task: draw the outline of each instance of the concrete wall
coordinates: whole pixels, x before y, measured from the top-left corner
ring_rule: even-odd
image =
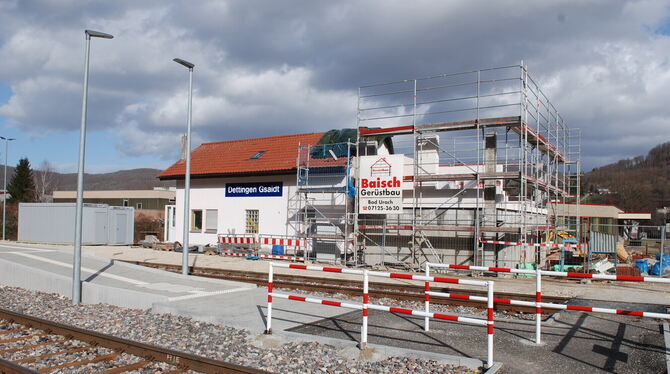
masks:
[[[48,293],[56,293],[68,297],[72,296],[72,278],[9,261],[4,259],[0,259],[0,284],[8,286],[17,287]],[[140,308],[144,309],[151,308],[154,303],[167,301],[169,297],[154,294],[113,287],[87,282],[82,282],[82,303],[89,304],[105,303],[130,308]]]

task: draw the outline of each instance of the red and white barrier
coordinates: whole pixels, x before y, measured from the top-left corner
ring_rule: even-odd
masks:
[[[331,300],[320,299],[316,298],[306,297],[295,295],[290,295],[273,292],[271,296],[290,300],[311,303],[326,305],[332,306],[341,307],[352,309],[363,309],[362,305],[343,302]]]
[[[417,280],[442,283],[459,284],[473,285],[480,286],[487,286],[487,282],[474,280],[453,278],[439,277],[425,276],[409,274],[401,273],[393,273],[373,271],[369,271],[368,274],[372,276],[400,279]]]
[[[222,252],[221,255],[226,256],[243,257],[254,256],[262,258],[276,259],[285,260],[296,261],[300,261],[304,262],[306,257],[277,255],[261,254],[256,255],[251,253],[240,253],[226,252]]]
[[[360,348],[364,349],[367,345],[368,325],[368,310],[372,309],[425,317],[427,321],[431,318],[471,324],[487,327],[487,354],[486,367],[490,368],[493,364],[493,347],[494,317],[493,306],[494,300],[493,289],[494,281],[479,281],[440,277],[436,277],[397,273],[380,272],[374,271],[309,265],[277,263],[271,263],[268,275],[268,309],[266,325],[266,333],[271,334],[272,302],[274,296],[289,300],[362,310],[362,320]],[[282,294],[273,291],[273,267],[325,272],[363,275],[363,304],[357,304],[293,295]],[[487,297],[483,298],[488,302],[487,320],[429,312],[429,282],[435,282],[457,284],[467,284],[487,287]],[[369,276],[403,279],[422,280],[426,282],[426,311],[421,311],[369,303]]]
[[[277,263],[271,263],[270,266],[277,267],[295,269],[303,270],[318,271],[340,273],[364,275],[364,270],[353,269],[343,268],[327,267],[312,265],[293,264]]]
[[[257,244],[257,238],[253,235],[218,235],[218,242],[224,244]]]
[[[477,319],[473,318],[456,316],[430,312],[420,311],[410,309],[393,307],[381,305],[372,304],[368,304],[368,308],[371,309],[380,310],[395,313],[405,314],[410,315],[421,316],[438,319],[471,324],[483,326],[487,326],[488,324],[487,320]]]
[[[307,240],[298,238],[292,238],[282,237],[268,236],[260,235],[258,239],[258,244],[273,245],[280,245],[294,247],[307,247]]]
[[[238,244],[261,245],[279,245],[291,247],[307,247],[307,240],[300,238],[268,235],[242,234],[220,234],[218,237],[218,242],[224,244]],[[249,254],[228,252],[224,252],[220,255],[242,257],[251,256],[256,256],[262,258],[285,260],[298,261],[304,262],[306,257],[266,254]],[[259,248],[255,248],[257,253]]]
[[[641,282],[662,283],[670,283],[670,279],[666,278],[660,278],[636,276],[610,275],[602,274],[594,274],[571,272],[565,272],[540,270],[541,275],[574,278],[582,278],[608,280],[621,281]],[[530,274],[534,275],[538,272],[536,270],[495,267],[474,266],[449,264],[427,263],[432,267],[447,268],[457,270],[466,270],[509,273]]]
[[[272,259],[288,260],[295,261],[300,261],[304,262],[305,261],[305,257],[295,256],[273,255],[267,254],[259,254],[258,257]]]
[[[254,254],[238,253],[226,252],[222,252],[221,255],[226,256],[243,257],[251,256]]]
[[[426,276],[401,273],[394,273],[374,271],[366,271],[371,276],[400,279],[416,280],[443,283],[458,284],[463,284],[481,286],[487,286],[487,282],[474,280],[453,278],[439,277]],[[277,264],[272,265],[274,266],[304,270],[318,271],[342,273],[355,274],[363,275],[365,271],[361,270],[344,268],[327,267],[312,265],[290,264]]]
[[[602,279],[620,281],[647,282],[670,283],[670,279],[645,277],[625,276],[562,272],[539,270],[520,269],[474,266],[447,264],[425,263],[425,273],[428,277],[431,267],[448,269],[514,273],[531,274],[536,276],[535,293],[535,302],[509,299],[492,299],[495,303],[534,307],[536,308],[536,343],[541,344],[541,318],[542,308],[613,314],[664,319],[670,320],[670,314],[623,310],[617,309],[548,303],[542,302],[541,285],[541,279],[543,275],[559,277]],[[436,296],[477,301],[487,301],[486,297],[463,295],[431,291],[427,282],[426,287],[426,312],[428,312],[430,296]],[[427,320],[424,328],[428,331],[428,324]]]
[[[550,243],[534,243],[512,242],[507,241],[485,240],[481,240],[480,238],[479,242],[487,244],[497,244],[511,246],[524,246],[541,247],[562,248],[560,247],[567,248],[581,248],[583,244],[572,244]]]
[[[293,237],[283,237],[268,235],[262,235],[247,234],[241,235],[227,234],[220,234],[218,237],[218,242],[224,244],[252,244],[275,245],[280,245],[294,247],[307,247],[307,240]]]
[[[613,314],[664,319],[670,319],[670,314],[655,313],[651,312],[632,311],[617,309],[604,308],[562,304],[548,303],[540,303],[541,307],[546,309],[567,310]],[[483,302],[487,302],[487,297],[431,291],[427,292],[431,296],[435,296],[463,300]],[[494,298],[494,303],[499,304],[514,305],[532,307],[536,307],[537,303],[533,301],[529,301],[509,299]]]

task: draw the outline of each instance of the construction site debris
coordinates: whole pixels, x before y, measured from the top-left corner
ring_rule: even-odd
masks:
[[[608,270],[615,268],[615,264],[611,262],[606,258],[603,259],[593,264],[593,269],[597,271],[599,273],[604,274],[608,272]]]
[[[627,276],[641,276],[641,272],[639,268],[633,266],[627,265],[617,265],[616,270],[616,275]]]
[[[662,254],[656,254],[656,261],[651,268],[650,275],[661,275],[670,272],[670,255],[666,254],[660,255]]]
[[[152,247],[154,250],[167,251],[172,251],[177,247],[181,247],[181,244],[178,242],[173,242],[175,243],[169,242],[165,242],[163,243],[154,243]]]
[[[640,270],[641,275],[646,276],[649,274],[649,267],[648,260],[646,259],[637,259],[639,260],[635,260],[635,264],[636,268]]]
[[[153,235],[145,235],[145,236],[144,240],[141,240],[140,243],[142,248],[152,248],[154,244],[159,243],[160,241],[157,236]]]
[[[619,242],[616,247],[617,251],[617,256],[620,262],[628,262],[630,258],[629,254],[624,247],[624,243],[623,242]]]

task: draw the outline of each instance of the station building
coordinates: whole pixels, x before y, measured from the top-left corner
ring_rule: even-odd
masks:
[[[297,161],[301,146],[317,144],[327,133],[306,133],[300,134],[206,143],[201,144],[191,152],[190,233],[189,242],[195,245],[217,244],[217,234],[261,234],[295,236],[297,231],[292,224],[291,208],[296,208],[298,191]],[[178,161],[157,176],[162,180],[176,180],[177,189],[175,205],[166,207],[166,241],[182,241],[184,190],[185,160]],[[328,156],[319,160],[321,166],[341,168],[348,159]],[[340,179],[334,184],[346,184],[342,173]],[[327,204],[340,205],[332,201]]]

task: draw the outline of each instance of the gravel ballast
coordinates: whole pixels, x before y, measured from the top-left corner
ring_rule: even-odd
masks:
[[[50,294],[13,287],[0,286],[0,307],[22,313],[102,333],[199,355],[244,366],[254,367],[276,373],[465,373],[480,372],[463,367],[441,364],[436,361],[405,357],[390,357],[377,362],[354,358],[342,357],[340,350],[333,346],[316,342],[287,343],[271,348],[262,348],[252,343],[254,338],[247,330],[195,321],[189,318],[167,314],[157,314],[147,310],[123,308],[105,304],[90,304],[73,306],[70,299],[57,294]],[[81,368],[81,371],[72,370],[68,372],[89,372],[90,368]],[[131,358],[120,357],[120,361],[132,362]],[[157,372],[162,372],[157,366]]]

